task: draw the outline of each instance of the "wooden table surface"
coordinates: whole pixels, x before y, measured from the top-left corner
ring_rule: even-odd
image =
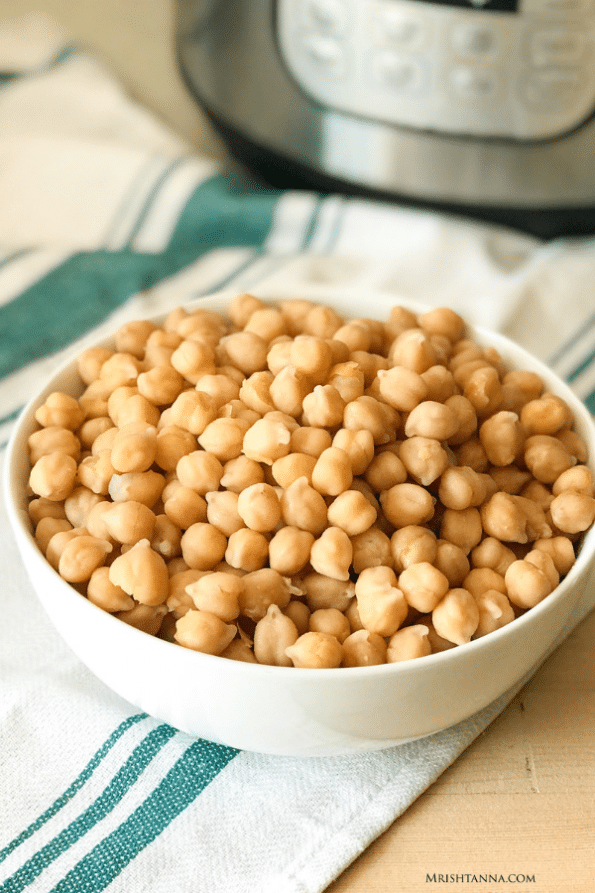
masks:
[[[549,659],[504,712],[418,800],[328,888],[328,893],[455,893],[459,891],[535,893],[591,893],[595,888],[595,614],[591,614]],[[226,151],[186,91],[176,68],[173,46],[173,10],[170,0],[48,0],[1,0],[0,21],[15,18],[31,10],[46,12],[62,23],[74,39],[92,48],[132,95],[174,129],[198,152],[224,160]]]

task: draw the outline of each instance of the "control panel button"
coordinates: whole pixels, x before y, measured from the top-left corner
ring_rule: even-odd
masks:
[[[451,47],[456,54],[465,56],[486,57],[495,55],[500,47],[500,40],[498,32],[487,24],[475,24],[471,22],[458,22],[451,29],[450,37]]]
[[[460,65],[451,69],[448,75],[448,82],[452,93],[461,100],[487,100],[492,99],[499,93],[502,83],[501,75],[497,69],[484,66],[468,66]]]
[[[529,38],[529,53],[531,63],[536,66],[558,66],[573,65],[580,62],[586,51],[586,43],[584,33],[574,30],[559,28],[546,28],[535,31]]]
[[[310,32],[303,35],[303,42],[304,48],[310,60],[325,71],[327,75],[337,78],[343,77],[347,72],[347,56],[344,44],[337,38],[317,32]]]
[[[419,93],[425,87],[427,80],[427,68],[422,58],[392,51],[386,51],[375,54],[372,61],[375,80],[380,85],[394,92],[410,93]]]
[[[422,48],[427,38],[428,26],[424,17],[407,8],[395,6],[391,4],[385,4],[373,10],[371,25],[372,40],[376,44],[402,50],[416,51]]]
[[[306,27],[314,29],[329,35],[340,36],[346,33],[349,23],[349,10],[344,0],[306,0],[304,8]]]
[[[584,72],[578,68],[572,69],[546,69],[529,71],[522,82],[521,92],[524,100],[528,105],[545,110],[557,108],[574,99],[577,93],[581,88],[584,77]]]

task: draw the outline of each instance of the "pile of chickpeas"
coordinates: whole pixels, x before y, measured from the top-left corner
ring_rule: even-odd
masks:
[[[594,483],[584,439],[574,430],[572,410],[534,372],[506,369],[498,351],[472,341],[460,316],[445,307],[418,314],[396,305],[385,320],[343,318],[331,307],[296,298],[269,304],[250,294],[239,294],[224,315],[207,309],[174,309],[160,326],[147,320],[121,325],[112,348],[89,348],[78,357],[81,397],[54,391],[35,412],[39,428],[30,437],[29,513],[40,549],[59,574],[92,603],[138,629],[184,647],[231,659],[285,667],[322,668],[364,666],[403,661],[450,649],[497,630],[546,598],[572,566],[583,534],[595,521]]]

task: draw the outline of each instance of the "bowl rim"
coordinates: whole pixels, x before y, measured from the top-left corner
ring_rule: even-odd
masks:
[[[65,599],[82,599],[91,619],[102,615],[104,620],[126,628],[125,634],[146,644],[152,639],[156,648],[175,649],[178,659],[190,663],[205,662],[205,667],[220,667],[224,663],[227,671],[269,676],[280,674],[288,679],[309,678],[313,680],[368,678],[376,676],[407,676],[438,664],[465,661],[468,654],[496,647],[498,643],[522,634],[523,630],[564,599],[595,558],[595,524],[584,534],[573,566],[557,587],[543,600],[510,623],[486,635],[461,645],[417,659],[362,667],[314,668],[282,667],[227,659],[189,649],[149,634],[123,622],[86,599],[51,566],[36,543],[24,507],[24,492],[19,495],[17,464],[23,461],[23,446],[34,424],[34,411],[56,387],[56,381],[73,372],[80,353],[91,346],[113,346],[117,324],[108,333],[97,336],[87,335],[71,346],[43,386],[31,396],[17,417],[7,445],[3,473],[3,487],[9,520],[20,547],[24,539],[35,551],[47,571],[53,576]],[[531,368],[543,377],[550,391],[563,397],[571,406],[575,422],[589,446],[589,466],[595,472],[595,421],[585,405],[564,380],[541,360],[504,334],[465,322],[466,330],[477,342],[496,348],[506,361],[507,354],[516,354],[527,365],[521,366],[514,362],[514,369]],[[270,304],[293,298],[304,298],[339,308],[345,304],[346,291],[336,289],[311,295],[305,287],[296,287],[291,290],[278,290],[269,294],[267,289],[254,288],[249,292]],[[188,311],[202,308],[222,312],[238,292],[227,289],[205,295],[155,314],[134,317],[133,321],[148,320],[159,324],[179,305]],[[435,306],[373,290],[374,300],[387,301],[386,309],[399,305],[419,315]],[[353,297],[361,296],[361,288]]]

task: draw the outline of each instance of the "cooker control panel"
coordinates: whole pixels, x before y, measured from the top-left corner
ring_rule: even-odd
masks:
[[[277,44],[286,68],[303,91],[323,107],[395,125],[461,135],[527,140],[549,139],[563,134],[583,123],[595,111],[595,0],[276,0]]]

